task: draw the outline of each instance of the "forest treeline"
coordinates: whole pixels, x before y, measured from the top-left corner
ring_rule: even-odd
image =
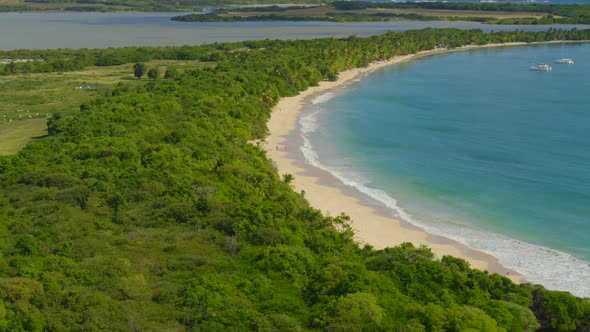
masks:
[[[4,64],[0,66],[0,75],[8,75],[32,73],[60,72],[80,70],[90,66],[110,66],[130,63],[145,62],[153,60],[196,60],[204,62],[214,62],[225,57],[226,52],[245,47],[235,43],[219,43],[205,46],[155,47],[129,47],[125,48],[85,49],[37,50],[24,50],[0,51],[0,58]]]
[[[430,21],[441,20],[440,17],[415,14],[381,13],[354,13],[338,12],[328,13],[318,16],[295,16],[272,13],[267,14],[251,15],[245,16],[235,15],[223,16],[224,11],[216,11],[216,12],[204,14],[192,14],[176,16],[170,19],[174,21],[191,22],[255,22],[259,21],[263,22],[268,21],[316,21],[339,22],[363,22],[386,21],[401,19],[419,21]],[[460,20],[480,21],[484,22],[488,20],[487,18],[480,18],[468,17]],[[444,18],[444,20],[450,20],[453,18]]]
[[[93,49],[30,50],[25,49],[6,51],[0,51],[0,75],[7,75],[50,72],[59,72],[80,70],[89,66],[108,66],[151,61],[152,60],[195,60],[213,63],[226,60],[230,53],[249,48],[243,43],[216,43],[208,45],[196,46],[162,47],[136,47]],[[512,32],[492,34],[474,33],[470,35],[471,39],[466,41],[447,43],[449,47],[457,47],[468,43],[483,44],[497,42],[511,42],[516,40],[526,42],[538,42],[554,40],[582,40],[589,39],[585,31],[574,29],[570,31],[558,29],[549,29],[545,32]],[[421,42],[422,47],[432,47],[436,41],[431,38]]]
[[[485,34],[478,30],[427,29],[362,38],[357,37],[288,41],[268,40],[194,47],[132,48],[101,50],[2,51],[1,57],[35,58],[43,61],[16,64],[39,70],[56,59],[97,64],[106,54],[123,61],[172,56],[214,60],[218,65],[150,81],[139,88],[119,84],[105,96],[86,102],[75,116],[54,115],[48,122],[48,136],[30,144],[15,156],[0,157],[0,331],[467,331],[588,331],[590,327],[590,303],[565,292],[553,291],[531,284],[516,285],[503,276],[472,269],[464,260],[446,256],[437,260],[428,248],[407,244],[382,250],[356,244],[346,216],[325,216],[307,204],[304,193],[295,193],[289,184],[292,175],[279,175],[262,149],[247,142],[265,136],[271,109],[281,97],[293,95],[326,79],[333,81],[341,70],[368,65],[372,61],[429,49],[440,43],[453,47],[474,43],[590,39],[590,31],[504,32]]]

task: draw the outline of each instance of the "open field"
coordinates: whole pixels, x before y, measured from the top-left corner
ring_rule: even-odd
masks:
[[[0,155],[7,155],[16,153],[26,145],[29,141],[38,137],[41,137],[47,134],[46,125],[46,118],[40,119],[32,119],[24,121],[16,121],[10,124],[6,123],[0,124]]]
[[[133,86],[146,83],[148,79],[137,80],[133,75],[133,63],[118,66],[98,67],[91,67],[78,71],[55,73],[42,73],[7,76],[0,76],[0,155],[12,154],[23,148],[32,139],[46,134],[46,120],[54,113],[58,112],[64,115],[68,115],[79,111],[79,106],[86,101],[97,96],[108,94],[110,88],[120,82]],[[170,61],[160,60],[146,63],[147,68],[159,68],[162,76],[168,68],[172,66],[180,72],[187,69],[197,69],[211,65],[195,61]]]

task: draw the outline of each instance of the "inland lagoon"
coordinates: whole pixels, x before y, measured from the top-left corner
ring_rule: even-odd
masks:
[[[560,29],[588,29],[589,25],[488,25],[475,22],[445,21],[417,21],[336,23],[330,22],[239,22],[193,23],[170,21],[171,17],[189,13],[115,12],[117,13],[0,13],[0,31],[11,31],[1,37],[0,50],[23,49],[84,48],[96,48],[138,46],[171,46],[208,44],[218,42],[231,42],[247,40],[274,39],[306,39],[324,37],[346,37],[352,35],[364,36],[380,34],[390,31],[403,31],[412,29],[439,28],[480,29],[487,31],[511,31],[518,30],[543,31],[549,28]]]

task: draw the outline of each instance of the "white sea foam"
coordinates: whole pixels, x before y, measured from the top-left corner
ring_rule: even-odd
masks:
[[[374,69],[372,70],[371,70],[363,74],[361,77],[353,79],[352,82],[354,83],[359,82],[361,81],[375,71],[375,69]]]
[[[384,205],[392,211],[392,215],[422,228],[428,233],[441,236],[455,240],[472,248],[492,255],[498,258],[500,264],[521,274],[530,282],[540,284],[549,289],[568,291],[577,296],[586,297],[590,296],[590,264],[565,253],[513,239],[497,234],[449,222],[427,222],[416,218],[399,206],[397,200],[382,190],[368,187],[365,177],[343,167],[329,167],[319,162],[319,157],[308,136],[319,129],[317,114],[322,110],[318,108],[300,118],[299,122],[303,136],[303,144],[300,149],[309,164],[331,173],[345,185],[355,188],[360,192]],[[317,98],[328,98],[314,104],[330,100],[334,95],[325,94]]]
[[[320,110],[318,109],[312,112],[312,113],[304,115],[305,116],[300,117],[299,121],[300,127],[304,137],[304,140],[307,139],[307,135],[312,133],[319,129],[319,125],[317,119],[317,114],[318,114]]]
[[[336,96],[336,94],[331,92],[327,92],[316,97],[310,102],[313,104],[318,104],[326,102],[330,100]]]

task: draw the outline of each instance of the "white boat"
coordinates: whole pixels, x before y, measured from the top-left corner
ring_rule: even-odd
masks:
[[[561,58],[563,59],[559,59],[555,61],[555,63],[560,64],[574,64],[574,63],[573,59],[567,58]]]
[[[552,70],[551,66],[548,66],[550,65],[544,63],[540,63],[540,64],[535,65],[531,67],[530,66],[530,70],[537,71],[541,71],[548,72]]]

